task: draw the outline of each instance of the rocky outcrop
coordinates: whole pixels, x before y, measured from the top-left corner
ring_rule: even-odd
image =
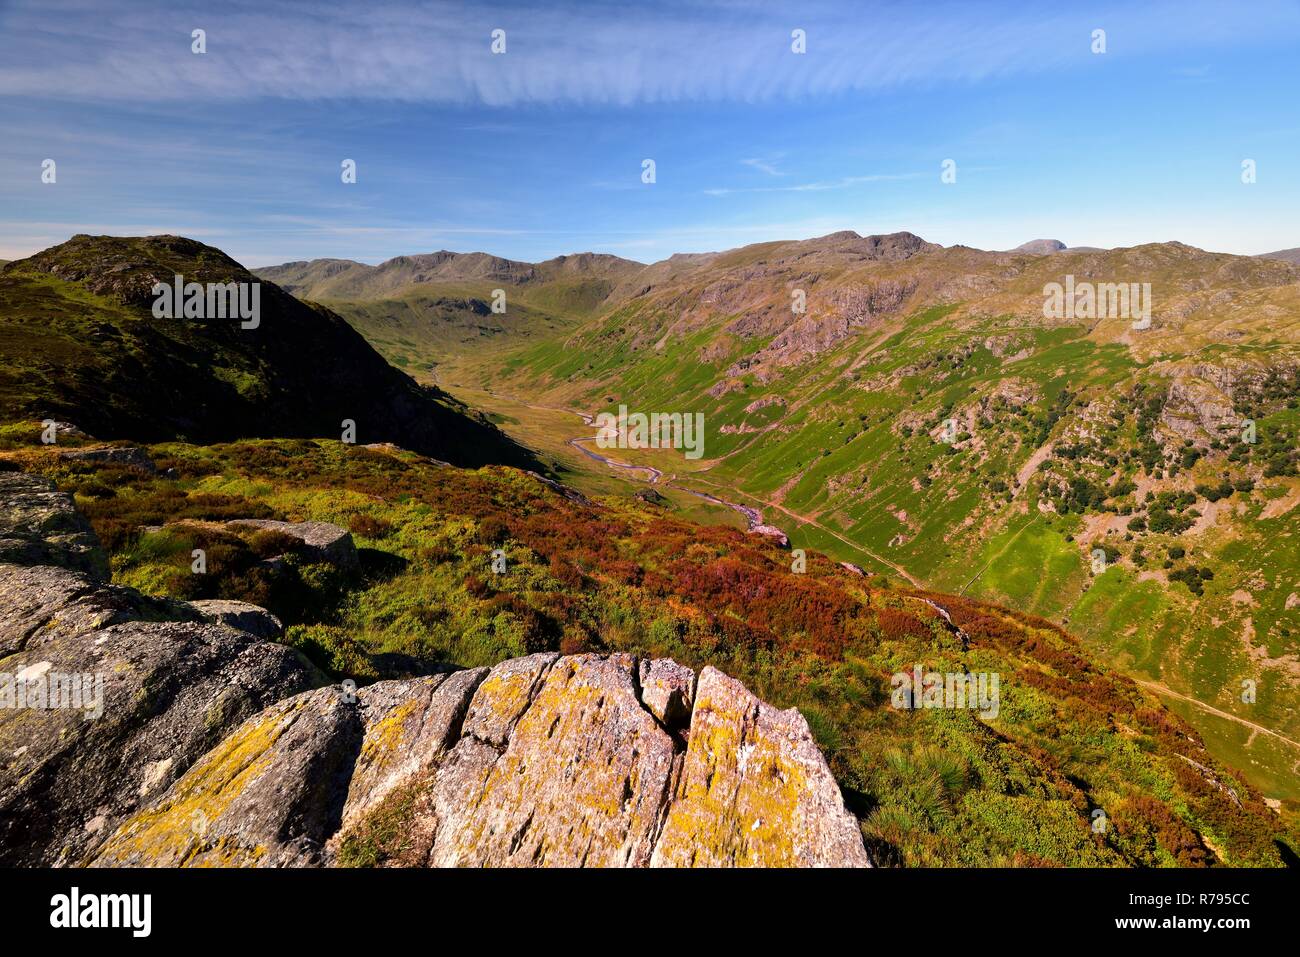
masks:
[[[132,589],[101,582],[81,572],[49,565],[36,566],[0,565],[0,660],[22,651],[32,650],[117,624],[135,621],[201,621],[197,611],[185,603],[169,599],[146,596]]]
[[[323,682],[323,677],[291,648],[259,641],[251,634],[195,621],[152,621],[142,618],[159,607],[126,589],[100,585],[68,570],[0,565],[0,622],[23,621],[26,638],[6,642],[11,652],[0,663],[0,722],[0,863],[7,865],[55,865],[76,862],[99,845],[120,822],[158,795],[246,718],[278,700]]]
[[[634,498],[651,505],[663,505],[667,503],[668,499],[652,487],[648,487],[634,491]]]
[[[184,602],[152,597],[104,581],[105,560],[94,533],[72,507],[71,500],[41,478],[0,472],[7,563],[0,564],[0,865],[54,865],[75,863],[94,851],[121,821],[152,800],[243,721],[278,700],[324,682],[324,677],[290,648],[258,641],[253,634],[203,622],[198,611]]]
[[[803,717],[795,709],[779,710],[758,700],[743,685],[709,666],[700,674],[690,732],[679,784],[652,859],[652,866],[870,866],[856,820],[849,812]]]
[[[475,694],[460,741],[439,768],[432,789],[436,828],[428,860],[432,866],[646,866],[650,861],[663,807],[670,793],[675,758],[673,741],[637,699],[634,658],[618,655],[609,657],[537,655],[493,669]]]
[[[53,565],[81,570],[97,579],[103,580],[108,578],[107,560],[90,525],[76,509],[70,494],[57,491],[50,480],[25,473],[0,471],[0,562],[21,565]]]
[[[382,682],[362,690],[358,696],[366,728],[365,739],[351,778],[342,818],[344,829],[361,820],[390,793],[426,768],[433,766],[457,743],[465,716],[475,692],[488,673],[487,667],[400,681]]]
[[[98,465],[117,465],[152,473],[156,471],[156,467],[143,448],[129,446],[112,446],[108,447],[79,448],[62,452],[59,457],[65,461]]]
[[[1197,368],[1187,373],[1179,373],[1170,384],[1165,404],[1161,411],[1160,423],[1176,437],[1178,442],[1188,439],[1204,447],[1212,439],[1221,437],[1225,431],[1240,431],[1242,417],[1235,411],[1233,395],[1236,384],[1226,369],[1213,370],[1213,375],[1201,375],[1208,370]]]
[[[752,534],[759,535],[769,539],[781,548],[789,548],[789,540],[787,535],[780,529],[774,526],[766,524],[754,524],[748,531]]]
[[[291,649],[266,640],[280,625],[265,609],[235,601],[183,602],[151,597],[54,564],[0,564],[0,865],[193,866],[309,866],[368,863],[438,866],[869,865],[859,831],[800,713],[773,709],[717,670],[694,671],[668,659],[640,660],[631,654],[538,654],[481,668],[378,683],[358,691],[351,682],[334,685]],[[41,527],[65,537],[73,518],[61,512],[59,522],[27,524],[31,553],[77,563],[99,544],[82,528],[79,549],[44,542]],[[303,533],[307,545],[329,551],[342,539],[325,529]],[[62,508],[49,484],[13,483],[21,495],[34,494]],[[281,532],[285,523],[256,523]]]
[[[540,483],[563,497],[567,500],[583,506],[593,506],[591,500],[580,491],[573,487],[554,480],[533,471],[528,471],[527,474]]]
[[[119,827],[92,861],[95,866],[299,866],[317,864],[324,839],[338,826],[351,772],[363,736],[359,712],[338,687],[328,687],[279,702],[248,721],[195,764],[160,800]]]
[[[351,534],[342,527],[324,522],[288,522],[265,519],[237,519],[226,523],[228,528],[272,531],[298,539],[301,544],[300,553],[310,561],[328,563],[346,569],[355,569],[358,564],[358,556]]]
[[[856,820],[849,812],[801,714],[769,707],[722,673],[707,667],[700,676],[670,660],[640,661],[627,654],[562,656],[545,652],[482,669],[372,685],[353,696],[332,687],[296,696],[250,719],[147,808],[122,825],[93,860],[97,865],[298,865],[374,863],[423,866],[869,866]]]
[[[268,610],[257,605],[241,601],[222,599],[195,600],[190,604],[204,620],[217,624],[222,624],[265,640],[277,640],[282,636],[283,626],[280,620]]]
[[[898,314],[920,285],[916,279],[882,279],[872,284],[842,288],[834,291],[826,308],[800,316],[788,325],[765,347],[733,364],[724,374],[731,379],[752,371],[761,382],[773,381],[782,369],[804,363],[820,355],[864,328],[877,324],[883,317]]]

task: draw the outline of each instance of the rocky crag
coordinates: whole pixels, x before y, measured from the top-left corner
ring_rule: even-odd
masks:
[[[531,655],[486,668],[458,670],[361,687],[335,684],[293,650],[275,642],[280,624],[262,609],[236,602],[181,602],[150,597],[107,581],[102,551],[67,497],[36,476],[0,472],[0,541],[6,544],[0,571],[0,698],[23,686],[26,707],[0,707],[0,864],[127,866],[743,866],[870,866],[858,829],[800,713],[771,707],[713,667],[696,673],[669,660],[640,660],[633,655]],[[102,675],[102,701],[52,708],[58,675]],[[34,688],[47,688],[48,699],[33,707]]]

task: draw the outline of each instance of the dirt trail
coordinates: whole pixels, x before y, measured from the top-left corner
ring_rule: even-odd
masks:
[[[957,595],[965,595],[967,589],[979,579],[997,559],[1009,549],[1025,530],[1035,523],[1041,518],[1041,514],[1035,514],[1024,524],[998,553],[982,566],[972,578],[964,584]]]
[[[1173,690],[1161,683],[1142,679],[1134,678],[1135,682],[1139,685],[1155,692],[1187,702],[1208,713],[1232,721],[1249,728],[1256,733],[1262,733],[1278,739],[1296,748],[1300,748],[1300,742],[1289,738],[1276,731],[1249,721],[1227,712],[1220,710],[1197,699]]]
[[[815,527],[858,551],[891,568],[915,587],[921,588],[926,587],[899,565],[891,560],[874,552],[847,538],[811,517],[794,511],[779,503],[768,500],[702,479],[693,475],[691,480],[724,490],[730,493],[749,498],[767,507],[775,509],[800,522]]]

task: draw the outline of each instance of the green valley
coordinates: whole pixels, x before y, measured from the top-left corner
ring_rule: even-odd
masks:
[[[1098,654],[1164,693],[1225,759],[1240,767],[1274,799],[1300,800],[1300,674],[1297,434],[1300,429],[1300,268],[1288,262],[1207,253],[1175,243],[1124,249],[1025,254],[938,247],[909,234],[865,238],[842,233],[804,242],[770,243],[704,256],[678,257],[639,270],[620,260],[599,303],[510,307],[490,337],[462,335],[468,312],[403,318],[404,340],[395,344],[378,319],[388,302],[331,300],[331,304],[390,357],[425,364],[423,376],[488,411],[522,444],[541,449],[581,488],[638,480],[575,454],[568,440],[591,433],[574,413],[519,413],[530,405],[593,414],[626,405],[645,411],[702,411],[708,423],[705,458],[693,462],[670,450],[618,450],[616,459],[662,470],[660,489],[678,503],[687,489],[758,509],[798,547],[814,548],[895,580],[992,600],[1051,619],[1079,634]],[[1111,314],[1089,319],[1045,319],[1043,289],[1068,275],[1103,282],[1149,281],[1154,302],[1149,325]],[[433,276],[404,286],[403,297],[448,297]],[[734,525],[735,511],[692,504]],[[457,291],[487,301],[488,282]]]

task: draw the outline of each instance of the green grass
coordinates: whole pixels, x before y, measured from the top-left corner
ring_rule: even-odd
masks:
[[[409,453],[391,454],[326,442],[269,440],[210,446],[159,444],[149,452],[171,476],[65,462],[46,449],[5,453],[76,491],[78,502],[111,545],[118,579],[186,598],[195,584],[179,572],[194,534],[180,528],[160,537],[131,535],[132,522],[152,522],[162,503],[187,518],[226,517],[233,511],[334,522],[354,529],[363,568],[343,580],[318,566],[297,565],[289,589],[251,575],[273,542],[229,542],[210,559],[211,579],[224,597],[262,600],[287,621],[287,640],[337,676],[367,680],[425,671],[436,661],[471,666],[550,648],[568,652],[625,650],[722,668],[778,707],[797,707],[806,715],[880,862],[917,865],[1205,863],[1211,842],[1226,864],[1279,864],[1275,839],[1295,840],[1290,809],[1279,818],[1245,782],[1235,782],[1242,809],[1176,757],[1191,752],[1223,780],[1231,777],[1199,744],[1196,733],[1126,681],[1089,662],[1087,648],[1046,622],[953,596],[923,596],[890,580],[857,577],[814,550],[805,576],[790,572],[790,554],[732,528],[694,524],[671,511],[637,502],[621,488],[588,507],[573,503],[524,473],[498,468],[470,471],[438,466]],[[1001,674],[1001,714],[991,723],[966,712],[898,711],[890,707],[889,675],[920,663],[926,668]],[[942,602],[967,634],[966,648],[921,598]],[[1104,837],[1090,833],[1088,813],[1101,805],[1116,824]],[[505,550],[509,572],[495,576],[489,568],[492,548]]]

